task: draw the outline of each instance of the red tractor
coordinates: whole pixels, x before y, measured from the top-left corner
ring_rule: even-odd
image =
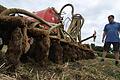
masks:
[[[50,7],[52,8],[49,8],[39,11],[33,13],[40,18],[41,18],[47,22],[53,24],[57,24],[61,23],[61,25],[62,31],[61,29],[62,38],[64,38],[68,36],[71,37],[72,40],[77,40],[78,38],[79,42],[82,42],[89,39],[93,37],[95,40],[96,34],[96,32],[91,36],[83,40],[81,40],[81,29],[84,23],[84,21],[83,17],[79,14],[74,14],[74,8],[72,4],[68,4],[64,5],[61,9],[60,12],[56,12],[58,11],[54,9],[56,8]],[[66,27],[68,27],[67,32],[64,30],[64,26],[65,22],[63,25],[63,17],[61,17],[63,9],[67,7],[68,6],[69,6],[73,9],[72,10],[71,12],[72,18],[67,17],[65,20],[68,18],[71,22],[69,26]],[[48,30],[50,27],[43,24],[38,24],[44,28],[42,29]],[[56,32],[59,33],[55,30],[57,29],[54,29],[54,33]],[[35,22],[35,20],[33,20],[31,21]],[[66,33],[64,34],[63,35],[62,33]]]

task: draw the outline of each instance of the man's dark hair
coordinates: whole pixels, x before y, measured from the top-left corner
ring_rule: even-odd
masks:
[[[109,15],[108,18],[112,17],[114,20],[114,15]]]

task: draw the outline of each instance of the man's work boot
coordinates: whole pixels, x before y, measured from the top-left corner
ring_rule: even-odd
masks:
[[[104,59],[101,59],[101,62],[104,62]]]
[[[116,67],[119,63],[119,61],[115,61],[115,62]]]

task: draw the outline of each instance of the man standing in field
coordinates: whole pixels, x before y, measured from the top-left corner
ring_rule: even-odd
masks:
[[[109,15],[108,18],[109,23],[105,25],[103,35],[102,42],[104,42],[104,48],[102,58],[101,62],[102,61],[106,60],[105,59],[105,57],[110,48],[111,44],[113,45],[113,52],[115,56],[115,65],[118,65],[119,63],[119,41],[120,41],[119,37],[120,27],[120,23],[114,21],[114,15]]]

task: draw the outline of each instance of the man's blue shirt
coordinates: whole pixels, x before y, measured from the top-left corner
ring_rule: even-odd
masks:
[[[106,24],[104,30],[106,34],[106,38],[105,41],[108,42],[119,42],[120,41],[119,36],[119,32],[117,31],[120,31],[120,23],[116,22],[113,22],[113,23]]]

